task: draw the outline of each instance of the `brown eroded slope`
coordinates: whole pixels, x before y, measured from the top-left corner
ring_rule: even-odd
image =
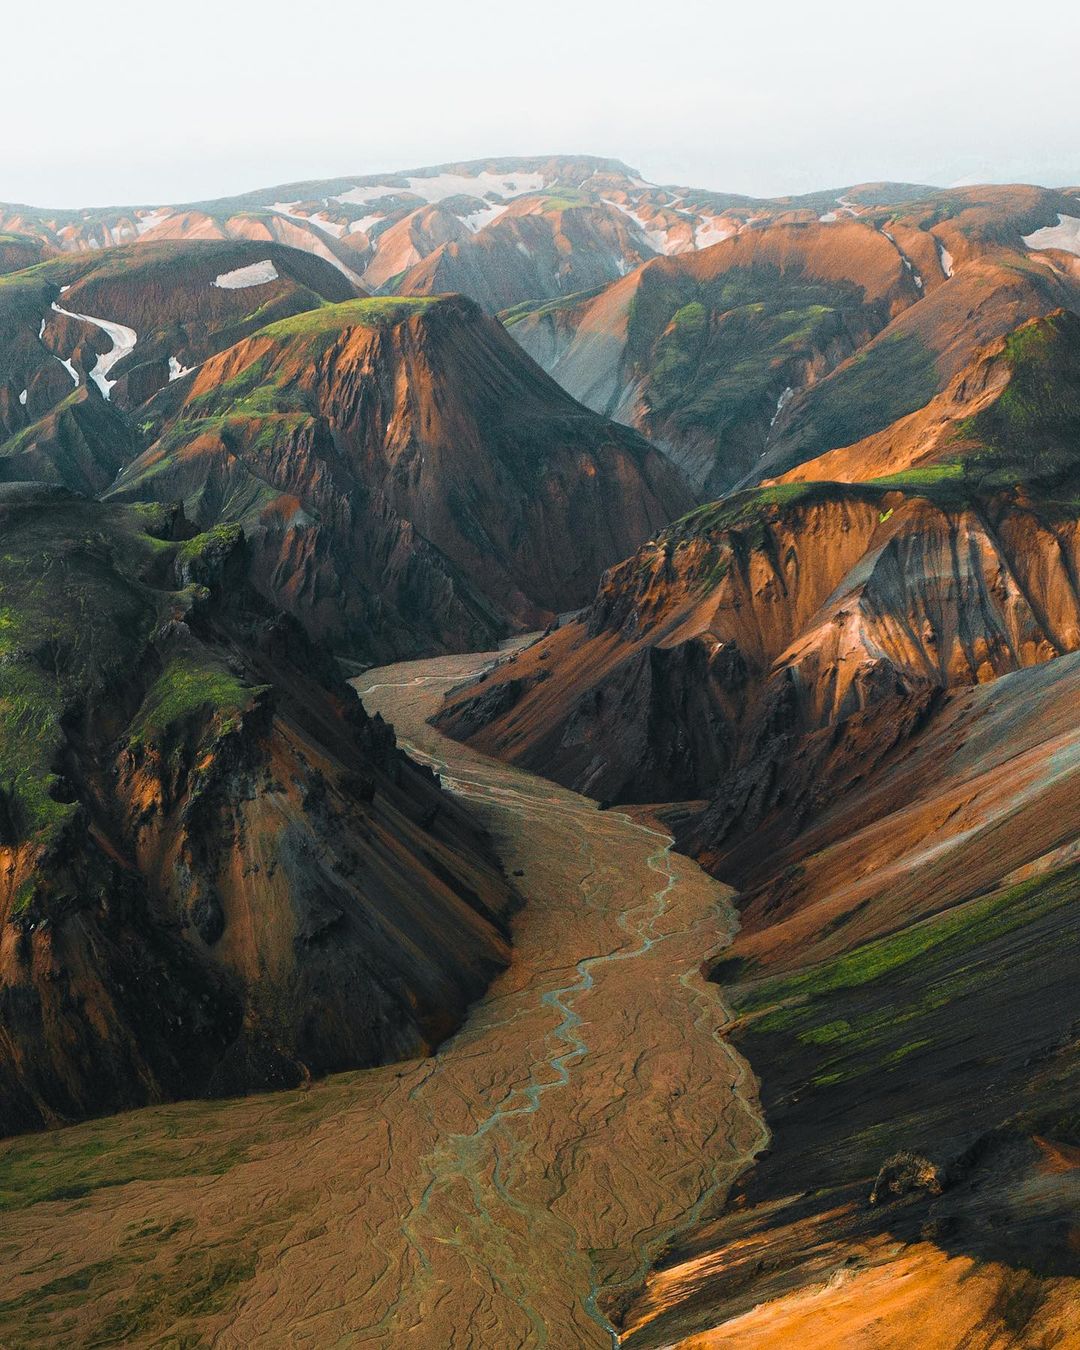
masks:
[[[423,295],[457,291],[471,296],[493,313],[530,300],[575,293],[610,283],[653,255],[653,251],[622,212],[606,206],[570,201],[549,206],[550,198],[531,198],[516,202],[492,225],[473,236],[447,241],[409,268],[392,285],[400,294]]]
[[[614,417],[639,427],[667,450],[704,496],[712,496],[752,471],[765,450],[785,392],[820,379],[919,299],[919,292],[894,245],[872,228],[850,219],[831,224],[808,222],[747,228],[703,251],[654,261],[594,297],[505,315],[513,336],[576,396]]]
[[[146,411],[157,439],[120,477],[112,493],[123,498],[180,497],[199,524],[241,519],[253,535],[259,584],[316,631],[354,652],[417,650],[433,644],[467,646],[511,626],[544,623],[559,609],[585,602],[604,568],[688,504],[689,496],[675,472],[648,443],[579,406],[525,357],[498,325],[467,300],[372,300],[321,309],[270,327],[208,362],[186,383],[162,394]]]
[[[52,251],[37,238],[17,233],[1,233],[0,238],[0,275],[18,271],[44,260]]]
[[[758,824],[779,788],[772,778],[802,738],[913,701],[921,703],[939,689],[986,680],[1075,648],[1080,637],[1075,555],[1078,539],[1075,513],[999,499],[993,511],[890,487],[817,484],[767,490],[696,511],[608,574],[591,609],[538,650],[509,663],[479,689],[460,692],[451,700],[440,724],[477,737],[477,743],[601,796],[639,801],[698,796],[720,789],[715,827],[745,833]]]
[[[1080,965],[1075,933],[1080,777],[1076,716],[1078,657],[1072,654],[950,696],[898,753],[867,762],[860,782],[836,783],[802,833],[774,856],[747,857],[743,928],[729,958],[716,969],[742,1018],[735,1039],[758,1073],[774,1144],[734,1209],[672,1253],[629,1318],[631,1345],[781,1345],[825,1334],[891,1347],[915,1343],[1074,1344],[1080,1286],[1073,1217],[1080,1183],[1075,983]],[[928,1161],[924,1182],[868,1204],[879,1168],[902,1150]],[[950,1299],[947,1319],[927,1301],[936,1290]],[[753,870],[773,883],[755,888]]]
[[[1075,209],[1067,196],[1035,187],[958,190],[881,203],[844,197],[844,205],[817,218],[805,211],[738,222],[731,236],[696,253],[654,261],[599,293],[510,310],[504,318],[521,344],[577,397],[621,421],[637,426],[673,456],[705,497],[797,467],[802,461],[877,433],[923,407],[976,359],[982,349],[1030,318],[1077,306],[1077,259],[1047,238],[1059,218]]]
[[[1075,459],[1077,418],[1080,413],[1080,317],[1069,311],[1054,311],[989,344],[933,399],[923,408],[870,437],[828,452],[783,475],[782,481],[862,481],[891,475],[898,482],[915,482],[922,473],[930,479],[943,474],[961,474],[973,481],[1047,483],[1052,487]]]
[[[1012,1345],[1020,1331],[1056,1343],[1075,1325],[1080,1285],[1075,1239],[1076,1168],[1048,1168],[1044,1157],[1077,1153],[1080,1082],[1075,1040],[1080,766],[1076,697],[1080,642],[1076,510],[1006,498],[966,505],[876,486],[809,485],[711,509],[716,536],[683,523],[608,577],[590,613],[451,697],[439,724],[611,797],[698,798],[656,809],[708,869],[739,886],[742,929],[720,962],[709,962],[740,1015],[734,1038],[758,1075],[773,1144],[726,1213],[688,1232],[671,1247],[620,1323],[628,1346],[786,1345],[824,1332],[896,1348],[936,1334]],[[906,1150],[931,1179],[869,1205],[878,1170]],[[964,1290],[946,1329],[918,1296],[900,1298],[901,1280],[915,1289]],[[883,1281],[894,1279],[896,1300],[882,1302]]]
[[[695,511],[608,575],[587,615],[450,698],[439,723],[502,754],[614,799],[655,800],[686,850],[740,889],[741,931],[714,970],[740,1015],[734,1037],[759,1076],[773,1144],[729,1209],[673,1246],[624,1316],[624,1342],[645,1347],[816,1344],[1072,1344],[1080,1298],[1074,1219],[1080,1143],[1075,991],[1080,961],[1075,935],[1080,777],[1076,720],[1080,606],[1078,578],[1076,317],[1063,311],[1026,324],[985,352],[968,378],[888,455],[864,466],[899,470],[870,482],[785,482]],[[947,1320],[926,1303],[935,1293],[951,1299]]]

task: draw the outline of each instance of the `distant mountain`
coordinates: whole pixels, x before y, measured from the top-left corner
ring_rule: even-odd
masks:
[[[1062,194],[1029,186],[956,190],[880,206],[872,193],[852,189],[833,210],[762,217],[705,251],[651,262],[593,295],[521,307],[503,315],[515,338],[574,395],[599,411],[637,427],[661,446],[689,476],[704,499],[790,468],[802,461],[881,431],[941,393],[984,347],[1029,318],[1080,305],[1080,202]]]
[[[658,187],[618,161],[582,155],[479,160],[382,174],[293,183],[194,204],[148,204],[112,209],[48,211],[15,204],[0,204],[0,230],[18,234],[30,247],[68,252],[147,242],[238,239],[285,244],[313,253],[336,266],[351,281],[377,293],[424,294],[459,292],[493,311],[520,303],[563,296],[613,281],[652,257],[693,252],[732,234],[752,220],[785,219],[792,213],[825,212],[835,205],[835,194],[767,201],[682,187]],[[909,187],[879,184],[860,189],[859,201],[878,204],[912,192]]]

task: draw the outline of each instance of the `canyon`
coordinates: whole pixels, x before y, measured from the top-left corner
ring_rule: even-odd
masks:
[[[8,1144],[3,1155],[5,1230],[0,1252],[6,1295],[0,1306],[0,1334],[11,1347],[32,1344],[44,1331],[66,1343],[121,1337],[131,1345],[166,1335],[240,1346],[272,1339],[286,1322],[315,1343],[345,1336],[356,1344],[392,1344],[422,1324],[425,1344],[455,1343],[466,1326],[492,1343],[611,1346],[620,1309],[653,1258],[724,1194],[765,1140],[752,1074],[724,1038],[726,1011],[699,971],[702,946],[723,945],[731,924],[730,892],[671,850],[671,838],[646,819],[598,810],[595,803],[447,741],[426,724],[444,689],[498,659],[495,653],[414,662],[368,672],[354,682],[368,712],[393,723],[408,754],[436,769],[448,797],[468,805],[514,876],[525,903],[514,922],[514,962],[471,1011],[467,1025],[432,1056],[245,1101],[160,1107]],[[207,1271],[190,1285],[184,1272]],[[63,1292],[79,1288],[77,1307]]]
[[[871,183],[773,200],[649,183],[619,160],[554,156],[468,162],[275,186],[211,202],[68,211],[0,205],[0,1249],[2,1344],[269,1344],[665,1346],[1066,1347],[1077,1341],[1078,1017],[1080,566],[1080,219],[1076,188]]]

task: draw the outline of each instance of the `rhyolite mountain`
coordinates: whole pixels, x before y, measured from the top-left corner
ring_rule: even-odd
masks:
[[[618,161],[555,157],[488,161],[289,185],[212,203],[66,212],[0,207],[0,716],[0,1130],[22,1129],[164,1098],[296,1083],[310,1073],[422,1053],[450,1031],[507,958],[512,894],[482,829],[354,703],[335,662],[483,648],[534,625],[545,635],[448,698],[439,722],[455,735],[604,800],[641,806],[737,895],[743,927],[718,958],[705,940],[699,957],[723,988],[734,1040],[755,1071],[772,1140],[723,1213],[704,1213],[615,1312],[627,1346],[822,1343],[921,1344],[927,1300],[947,1301],[970,1344],[1058,1344],[1075,1294],[1080,1157],[1076,910],[1080,851],[1080,210],[1075,189],[874,184],[770,201],[647,184]]]
[[[136,409],[157,391],[226,346],[271,321],[362,294],[331,267],[294,249],[237,243],[188,245],[168,243],[55,258],[0,278],[0,341],[5,356],[0,371],[0,481],[43,480],[93,494],[105,489],[139,447]]]
[[[754,221],[808,217],[843,209],[835,192],[772,200],[651,184],[620,161],[586,156],[543,156],[470,161],[403,171],[287,184],[200,203],[60,211],[0,203],[0,227],[50,253],[93,250],[134,243],[236,239],[285,244],[314,254],[336,267],[347,279],[377,293],[464,293],[493,311],[519,303],[570,295],[615,280],[648,259],[707,247]],[[842,201],[875,205],[912,196],[914,189],[903,185],[877,184],[848,189]]]
[[[658,1346],[703,1333],[702,1345],[799,1341],[826,1306],[836,1328],[863,1326],[901,1249],[909,1278],[931,1285],[942,1261],[960,1257],[1028,1291],[1032,1312],[1057,1297],[1055,1279],[1079,1274],[1068,1234],[1076,1177],[1051,1161],[1078,1148],[1074,909],[1080,897],[1080,766],[1076,709],[1080,636],[1080,317],[1058,309],[990,342],[940,397],[866,441],[826,453],[785,480],[696,509],[608,573],[587,612],[450,697],[439,723],[476,745],[609,801],[651,803],[685,850],[738,889],[743,929],[713,969],[737,1015],[736,1040],[758,1075],[773,1148],[744,1182],[734,1209],[691,1232],[620,1315],[627,1345]],[[889,1345],[919,1338],[916,1302],[891,1317]],[[842,1272],[851,1293],[808,1305],[806,1295]]]
[[[21,270],[43,260],[51,251],[43,241],[33,236],[5,232],[0,234],[0,275]]]
[[[0,481],[47,480],[87,494],[184,501],[199,524],[242,523],[250,536],[253,571],[263,591],[301,616],[310,631],[362,659],[443,647],[485,647],[516,627],[546,623],[559,608],[585,603],[603,570],[691,503],[678,474],[636,434],[583,409],[532,364],[498,324],[465,300],[369,301],[326,262],[280,246],[230,241],[130,245],[55,258],[0,282],[0,321],[9,355],[0,384]]]
[[[297,1084],[309,1075],[423,1053],[450,1032],[508,955],[507,921],[515,900],[484,837],[432,775],[397,751],[391,728],[367,717],[330,658],[312,646],[298,623],[268,606],[247,586],[244,536],[235,526],[200,534],[174,506],[100,504],[43,484],[0,486],[0,718],[0,1132],[8,1133],[168,1098]]]
[[[9,274],[0,281],[0,331],[4,353],[0,387],[0,435],[9,436],[28,427],[77,390],[90,385],[119,408],[130,409],[209,356],[268,323],[326,303],[347,300],[363,294],[327,265],[291,248],[230,242],[193,245],[165,243],[63,256]]]
[[[340,651],[354,656],[490,645],[506,631],[546,624],[560,610],[585,604],[605,568],[683,509],[692,499],[675,470],[640,436],[581,407],[530,361],[496,321],[464,298],[402,300],[369,299],[322,307],[266,327],[164,389],[138,414],[150,446],[125,467],[109,491],[112,499],[179,499],[202,529],[227,522],[242,525],[250,542],[259,587]]]
[[[877,433],[941,393],[989,342],[1003,337],[1023,321],[1062,308],[1080,309],[1080,265],[1074,223],[1080,216],[1077,200],[1065,194],[1030,186],[941,191],[881,204],[847,195],[840,209],[761,216],[741,225],[730,237],[702,251],[654,260],[595,293],[515,307],[503,315],[514,336],[566,389],[591,407],[643,431],[682,467],[704,499],[792,468],[802,461]]]

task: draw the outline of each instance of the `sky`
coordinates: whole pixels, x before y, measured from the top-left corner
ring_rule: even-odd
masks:
[[[580,153],[619,157],[652,181],[773,196],[882,179],[940,184],[1022,180],[1063,186],[1080,183],[1080,108],[1075,69],[1080,43],[1080,7],[1075,0],[1043,0],[1031,7],[993,0],[909,0],[902,5],[834,0],[530,0],[319,1],[245,0],[113,1],[102,9],[56,0],[47,6],[13,5],[7,14],[0,70],[9,120],[0,148],[0,200],[61,208],[199,200],[301,179],[378,172],[487,156]]]

